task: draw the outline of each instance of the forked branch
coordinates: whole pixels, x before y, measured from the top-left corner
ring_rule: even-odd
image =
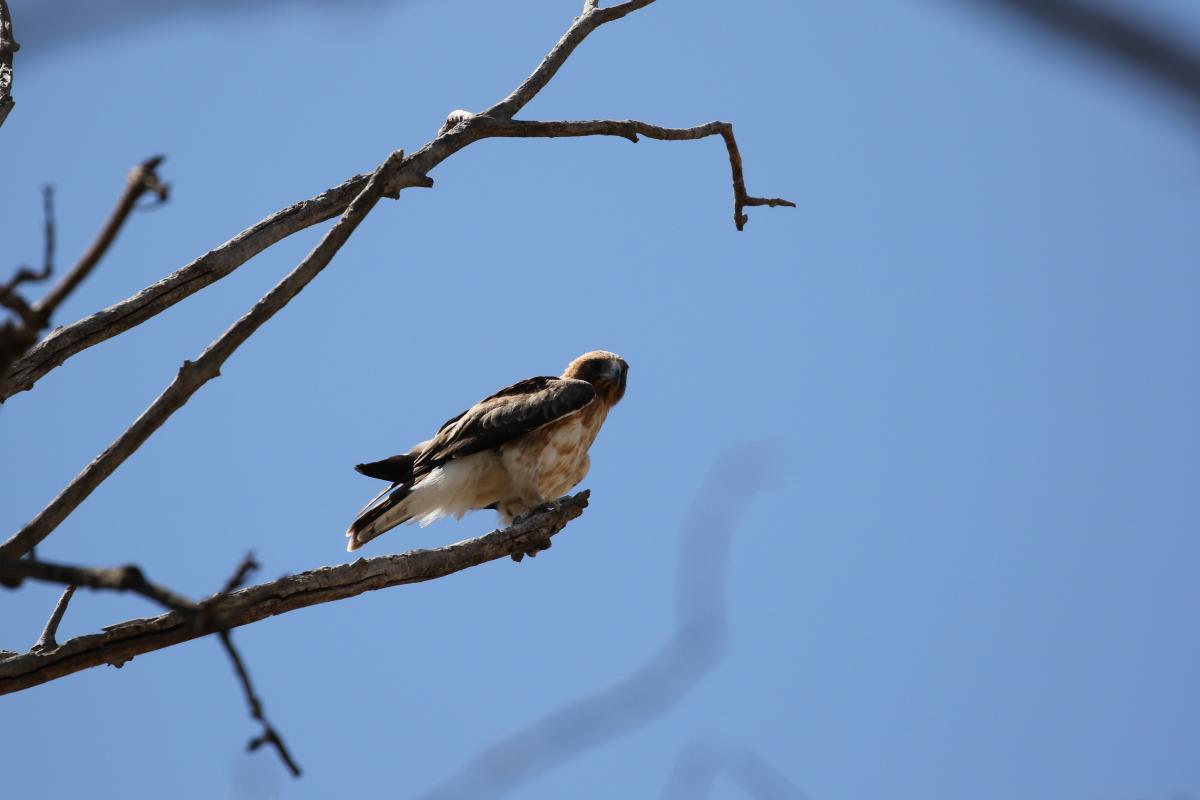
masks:
[[[40,653],[55,649],[58,645],[56,638],[57,632],[76,587],[72,584],[65,589],[57,602],[53,611],[39,639],[31,649],[31,652]]]
[[[633,120],[544,121],[502,120],[484,120],[491,136],[526,138],[544,137],[619,136],[636,143],[639,136],[666,141],[686,141],[720,135],[725,143],[730,163],[734,196],[734,221],[738,231],[742,230],[749,218],[744,213],[744,208],[752,206],[795,207],[795,202],[780,198],[761,198],[748,195],[745,185],[742,161],[731,123],[716,121],[689,128],[667,128]]]
[[[230,660],[243,691],[247,706],[252,718],[262,725],[262,733],[249,741],[247,749],[252,752],[267,744],[271,746],[294,777],[300,778],[301,770],[278,731],[267,719],[262,701],[254,689],[249,672],[239,652],[233,643],[231,630],[221,630],[217,634],[223,648]],[[239,588],[259,566],[252,555],[248,554],[218,596],[228,594]]]
[[[539,548],[581,514],[589,503],[587,490],[560,500],[552,509],[535,514],[518,524],[444,547],[365,559],[288,576],[235,591],[217,594],[199,604],[201,611],[172,611],[150,619],[134,619],[104,628],[102,632],[70,639],[48,653],[31,652],[0,659],[0,695],[22,690],[101,664],[120,665],[142,654],[302,608],[352,597],[373,590],[434,579],[496,560]]]
[[[0,547],[0,559],[17,560],[44,539],[102,482],[198,391],[200,387],[220,374],[220,367],[253,333],[282,308],[321,272],[381,197],[388,182],[403,160],[403,152],[395,151],[377,170],[346,210],[339,222],[329,230],[312,252],[290,273],[265,295],[236,323],[209,346],[195,362],[185,361],[175,378],[138,419],[80,473],[31,521]]]
[[[31,388],[39,379],[71,357],[145,321],[236,270],[254,256],[288,236],[340,214],[365,185],[368,175],[357,175],[338,186],[279,211],[135,295],[75,323],[56,330],[13,365],[6,379],[0,382],[0,403],[14,394]],[[478,115],[464,114],[405,160],[392,179],[384,196],[394,196],[403,188],[433,186],[428,173],[459,150],[481,139],[518,135],[552,135],[515,133],[501,125],[528,104],[550,81],[580,43],[596,29],[652,4],[655,0],[632,0],[603,8],[596,2],[585,2],[582,12],[532,73],[505,98]],[[703,134],[720,133],[726,141],[735,180],[735,222],[740,230],[745,221],[744,208],[756,205],[792,205],[790,201],[749,196],[743,185],[738,193],[742,162],[727,122],[728,130]],[[644,124],[647,137],[650,130],[671,131]]]
[[[81,586],[94,589],[118,591],[130,591],[141,595],[166,608],[181,611],[193,611],[197,607],[195,603],[160,585],[150,582],[138,567],[133,565],[108,568],[92,568],[61,564],[26,558],[12,559],[0,558],[0,578],[5,586],[16,587],[25,579],[29,579],[76,587]]]
[[[166,156],[156,155],[144,161],[132,169],[127,175],[125,188],[112,212],[94,241],[76,263],[35,307],[44,328],[60,305],[92,271],[114,241],[142,197],[153,194],[159,203],[166,202],[169,196],[169,185],[162,181],[157,170]]]
[[[33,304],[26,301],[17,290],[21,283],[47,280],[53,271],[55,236],[52,188],[43,187],[45,238],[43,265],[40,271],[21,267],[7,284],[0,285],[0,304],[14,312],[17,321],[7,321],[0,329],[0,386],[5,385],[8,367],[33,345],[42,331],[49,327],[54,313],[93,270],[111,246],[141,199],[148,194],[154,195],[159,203],[167,201],[169,188],[157,174],[157,169],[165,157],[155,156],[139,164],[127,175],[125,187],[113,211],[92,244],[41,301]]]

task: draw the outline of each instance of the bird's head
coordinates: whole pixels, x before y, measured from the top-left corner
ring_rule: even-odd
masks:
[[[619,402],[625,393],[628,365],[626,361],[614,353],[606,351],[593,351],[579,356],[570,363],[561,377],[588,381],[593,385],[599,398],[609,406],[614,405]]]

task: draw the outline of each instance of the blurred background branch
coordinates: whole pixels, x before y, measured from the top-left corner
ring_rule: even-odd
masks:
[[[744,791],[748,797],[758,800],[811,800],[786,775],[753,750],[739,746],[721,745],[702,739],[691,741],[681,752],[661,796],[662,800],[702,800],[708,797],[718,778],[723,776]]]
[[[735,531],[770,474],[770,450],[761,442],[730,448],[718,457],[685,515],[680,536],[677,574],[676,627],[671,637],[641,665],[608,688],[585,695],[476,754],[446,780],[422,796],[426,800],[461,800],[502,796],[516,790],[566,762],[609,741],[642,728],[672,710],[719,663],[724,652],[727,626],[726,589],[732,540]]]
[[[1145,10],[1134,3],[1117,5],[1079,0],[964,0],[965,4],[989,11],[1007,13],[1043,32],[1057,36],[1064,42],[1080,47],[1096,56],[1120,66],[1173,92],[1192,103],[1200,104],[1200,47],[1183,39],[1164,25],[1152,22]]]

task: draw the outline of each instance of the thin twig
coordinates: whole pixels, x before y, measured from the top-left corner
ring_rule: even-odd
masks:
[[[195,603],[167,588],[149,581],[137,565],[103,568],[81,567],[25,558],[9,559],[0,557],[0,578],[4,578],[4,585],[13,586],[25,579],[29,579],[69,586],[82,586],[86,588],[120,591],[130,591],[143,596],[168,609],[179,611],[194,611],[198,608]]]
[[[244,694],[251,716],[262,725],[263,731],[261,735],[250,740],[248,750],[253,752],[266,743],[272,745],[293,776],[297,778],[301,776],[301,770],[288,750],[279,733],[266,718],[261,701],[254,691],[247,669],[232,641],[232,633],[226,629],[217,633],[223,647],[233,664],[235,672],[243,689]]]
[[[53,264],[55,244],[54,190],[52,186],[46,185],[42,187],[43,199],[43,220],[44,242],[43,264],[40,270],[36,270],[26,267],[20,268],[11,280],[0,288],[0,298],[5,293],[14,291],[21,283],[43,281],[49,278],[53,271]]]
[[[9,340],[0,346],[0,350],[7,351],[14,347],[26,348],[28,344],[13,344],[14,339],[31,344],[42,328],[38,314],[16,290],[22,283],[44,281],[52,275],[55,244],[55,230],[53,196],[53,187],[46,185],[43,190],[44,240],[44,255],[41,270],[21,266],[6,284],[0,284],[0,305],[14,312],[19,319],[23,330],[14,331],[12,325],[7,322],[0,338]],[[0,358],[0,373],[11,359]]]
[[[745,186],[742,161],[731,123],[716,121],[689,128],[667,128],[632,120],[542,121],[505,120],[484,120],[490,136],[515,137],[576,137],[601,135],[622,137],[636,143],[639,135],[665,141],[695,140],[720,134],[725,143],[730,163],[734,196],[734,220],[738,231],[742,230],[748,218],[743,209],[750,206],[795,207],[795,202],[780,198],[762,198],[749,195]]]
[[[8,284],[0,286],[0,304],[14,311],[20,319],[20,326],[7,321],[0,329],[0,386],[7,385],[8,368],[32,347],[43,330],[49,326],[54,313],[60,305],[92,271],[109,248],[142,196],[153,193],[161,204],[167,200],[169,187],[161,181],[156,171],[164,156],[154,156],[134,168],[127,176],[125,188],[109,218],[96,238],[79,260],[39,302],[31,305],[14,290],[21,282],[46,280],[52,273],[55,248],[55,228],[52,187],[43,187],[43,201],[45,234],[44,257],[41,272],[22,267]]]
[[[357,175],[334,188],[281,210],[133,296],[52,333],[15,363],[0,384],[0,403],[18,392],[29,390],[38,380],[73,356],[138,325],[228,275],[257,254],[286,237],[340,214],[366,183],[368,175]],[[633,0],[607,8],[596,8],[578,17],[538,66],[512,93],[480,115],[462,120],[450,129],[443,128],[437,136],[409,156],[394,176],[384,196],[395,197],[403,188],[433,186],[428,173],[450,156],[474,142],[504,134],[485,120],[506,120],[526,105],[553,77],[576,47],[594,30],[651,4],[654,0]],[[766,198],[749,198],[742,206],[770,204]],[[730,154],[736,169],[740,169],[740,159],[734,147]],[[740,212],[734,219],[745,221]]]
[[[257,571],[260,567],[255,558],[253,552],[247,554],[234,573],[226,583],[219,594],[227,594],[241,587],[251,574]]]
[[[74,266],[67,272],[56,286],[34,308],[43,320],[43,326],[47,325],[58,307],[91,272],[112,244],[140,199],[147,194],[154,194],[160,203],[167,201],[169,194],[169,185],[162,182],[156,170],[166,156],[158,155],[145,160],[127,174],[125,188],[109,218],[96,238]]]
[[[27,332],[38,330],[37,326],[38,320],[34,310],[22,296],[14,290],[15,286],[28,280],[40,280],[38,274],[27,268],[20,268],[9,283],[0,285],[0,307],[6,308],[15,313],[20,322],[18,331],[10,319],[5,322],[5,333],[0,335],[6,338],[18,337],[25,341],[34,341]],[[6,361],[0,361],[0,371],[4,366]]]
[[[134,619],[104,628],[103,632],[81,636],[67,641],[48,654],[28,653],[0,660],[0,695],[18,691],[102,664],[123,664],[135,656],[302,608],[352,597],[377,589],[431,580],[532,549],[560,532],[587,507],[589,492],[585,491],[561,500],[550,510],[537,513],[517,525],[443,547],[365,559],[288,576],[207,599],[200,604],[201,613],[173,611],[150,619]]]
[[[533,99],[551,80],[576,48],[591,33],[603,25],[617,20],[635,11],[652,4],[656,0],[631,0],[608,8],[596,8],[578,17],[538,66],[523,82],[506,97],[484,112],[487,116],[499,118],[511,118]]]
[[[403,161],[403,151],[395,151],[378,169],[339,220],[300,264],[256,303],[244,316],[206,348],[196,361],[185,361],[174,379],[137,420],[79,474],[31,521],[0,547],[0,558],[16,559],[45,538],[101,483],[204,385],[219,375],[221,366],[253,333],[281,309],[321,272],[381,197],[390,177]]]
[[[77,586],[72,584],[67,586],[60,597],[40,637],[31,649],[31,652],[40,653],[55,649],[58,645],[56,639],[57,631],[72,596]]]

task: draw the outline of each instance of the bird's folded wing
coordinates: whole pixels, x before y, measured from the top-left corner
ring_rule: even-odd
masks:
[[[586,381],[542,376],[527,379],[514,384],[481,401],[463,413],[446,422],[435,437],[427,443],[414,463],[414,472],[421,473],[453,459],[499,446],[512,439],[581,410],[595,399],[595,389]]]

